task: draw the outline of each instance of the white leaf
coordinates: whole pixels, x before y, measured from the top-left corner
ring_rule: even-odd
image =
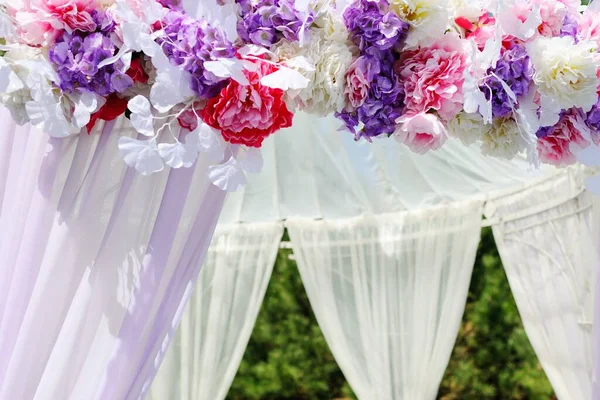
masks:
[[[492,71],[491,75],[495,77],[500,83],[504,90],[512,101],[512,105],[513,107],[517,105],[518,101],[516,96],[512,89],[506,84],[506,82],[499,77],[494,73]]]
[[[554,99],[550,97],[542,95],[540,100],[541,104],[539,121],[540,119],[540,126],[543,127],[553,126],[559,122],[560,118],[561,108],[558,102]]]
[[[78,98],[73,98],[75,107],[73,114],[73,118],[75,127],[82,128],[88,124],[90,120],[91,114],[99,109],[100,102],[99,98],[96,94],[89,92],[81,92]],[[105,98],[101,98],[103,103]]]
[[[242,57],[253,56],[260,56],[265,54],[274,55],[274,53],[273,53],[267,49],[261,46],[252,44],[247,44],[238,50],[238,52]]]
[[[465,82],[463,86],[464,100],[463,108],[465,112],[470,114],[479,113],[483,118],[484,124],[490,124],[492,121],[492,108],[491,103],[486,99],[485,95],[478,86],[476,81],[471,74],[469,70],[465,70],[464,74]]]
[[[248,148],[239,156],[240,160],[239,161],[243,170],[249,173],[258,173],[262,170],[264,162],[262,156],[260,149],[256,148]]]
[[[24,84],[8,63],[0,56],[0,93],[12,93],[19,90],[25,88]]]
[[[171,66],[158,72],[155,84],[151,87],[150,99],[153,106],[160,112],[167,112],[176,105],[184,102],[195,95],[191,88],[191,78],[188,73],[174,66]]]
[[[246,184],[247,180],[246,176],[240,165],[234,157],[231,157],[228,161],[223,164],[212,166],[209,167],[209,178],[214,185],[225,191],[232,192],[237,190]]]
[[[138,114],[150,117],[152,115],[151,111],[151,107],[150,103],[146,97],[141,95],[139,95],[129,100],[127,107],[132,113]]]
[[[111,57],[105,59],[101,62],[98,65],[98,69],[102,68],[106,66],[114,64],[116,62],[122,58],[125,54],[131,50],[130,48],[129,48],[125,45],[123,45],[115,55]]]
[[[303,89],[307,87],[310,82],[310,80],[305,77],[299,72],[290,68],[282,67],[274,73],[264,76],[261,80],[262,85],[272,88],[285,90],[294,89]]]
[[[128,102],[128,108],[132,113],[130,117],[130,121],[132,125],[136,130],[138,132],[146,136],[154,136],[154,116],[153,116],[150,103],[147,98],[139,94]]]
[[[121,137],[118,142],[118,146],[122,157],[127,165],[134,168],[142,175],[147,175],[164,170],[164,164],[154,140],[143,140],[143,141],[128,137]]]
[[[25,103],[26,111],[32,125],[37,127],[52,137],[63,138],[77,132],[67,121],[63,113],[61,105],[58,102],[54,103],[48,102],[44,103],[32,101]]]
[[[197,140],[197,144],[198,150],[206,153],[210,162],[215,163],[219,163],[223,161],[225,148],[225,143],[219,131],[216,130],[200,120],[197,129],[189,135],[194,135]]]
[[[161,157],[162,157],[166,164],[173,168],[179,168],[183,167],[188,168],[194,164],[198,156],[198,150],[196,145],[183,144],[179,142],[170,144],[162,143],[158,145],[158,150]]]
[[[243,60],[235,59],[219,59],[215,61],[208,61],[204,63],[204,68],[219,78],[231,78],[240,84],[245,86],[250,84],[243,71],[245,68]]]
[[[306,58],[302,56],[297,56],[285,62],[286,66],[290,67],[291,68],[299,69],[307,71],[313,71],[316,69],[314,64],[310,63],[307,58]]]
[[[294,8],[298,11],[300,12],[304,12],[308,11],[311,0],[296,0],[294,4]]]

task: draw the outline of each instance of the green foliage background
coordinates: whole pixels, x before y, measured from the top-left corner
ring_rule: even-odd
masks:
[[[554,400],[552,389],[533,351],[525,333],[490,230],[483,231],[463,322],[453,354],[440,389],[438,398],[444,400]],[[228,396],[230,400],[278,399],[287,400],[354,398],[350,388],[331,354],[312,312],[295,263],[288,258],[289,251],[282,250],[279,254],[271,282],[246,353]]]

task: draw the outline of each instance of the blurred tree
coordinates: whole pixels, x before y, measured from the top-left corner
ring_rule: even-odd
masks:
[[[552,390],[546,377],[537,360],[524,331],[490,230],[486,229],[483,233],[474,270],[465,314],[457,342],[444,379],[440,388],[439,400],[553,400]],[[279,254],[270,284],[252,336],[241,365],[228,396],[229,400],[313,400],[327,400],[345,397],[354,398],[351,390],[335,361],[316,322],[294,261],[289,259],[290,251],[282,250]]]

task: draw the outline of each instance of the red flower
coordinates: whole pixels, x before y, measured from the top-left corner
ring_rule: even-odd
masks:
[[[261,147],[263,140],[267,137],[280,129],[290,127],[292,123],[293,114],[289,111],[284,101],[284,92],[279,89],[275,89],[264,86],[259,82],[261,78],[276,71],[277,67],[262,61],[257,61],[259,69],[255,72],[244,71],[250,83],[246,86],[240,84],[233,80],[221,91],[219,95],[209,100],[202,112],[202,119],[210,126],[221,131],[223,138],[233,144],[241,144],[250,147]]]
[[[115,94],[111,94],[107,99],[105,104],[95,113],[92,115],[90,120],[86,127],[89,135],[98,120],[111,121],[124,114],[127,109],[128,100],[119,97]]]
[[[148,74],[145,71],[142,64],[142,59],[139,57],[135,57],[131,62],[130,69],[126,73],[135,83],[139,82],[145,84],[148,82],[149,78]]]

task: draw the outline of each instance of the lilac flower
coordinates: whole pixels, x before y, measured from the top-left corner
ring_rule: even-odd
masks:
[[[87,32],[75,31],[71,34],[64,32],[49,51],[49,59],[55,68],[59,79],[58,85],[62,91],[69,93],[77,91],[86,91],[95,93],[102,96],[107,96],[113,93],[121,93],[133,85],[132,79],[124,73],[125,66],[121,60],[113,64],[99,68],[99,64],[106,59],[113,56],[117,50],[110,37],[114,29],[114,22],[107,14],[100,12],[94,12],[92,16],[97,26],[96,32]]]
[[[508,116],[516,106],[512,101],[500,82],[498,78],[508,85],[517,98],[525,96],[528,94],[534,71],[530,59],[524,46],[520,45],[515,45],[511,49],[504,51],[495,68],[489,68],[488,73],[489,77],[481,88],[485,94],[487,99],[492,101],[492,111],[494,118],[500,118]]]
[[[157,39],[172,64],[183,67],[192,77],[192,89],[201,98],[206,99],[216,96],[228,81],[215,76],[204,68],[204,62],[213,60],[217,58],[236,58],[236,52],[232,43],[228,41],[220,30],[211,27],[204,21],[194,19],[186,15],[182,11],[172,10],[167,13],[163,22],[165,36]]]
[[[561,29],[560,36],[562,37],[569,36],[574,38],[576,43],[578,40],[578,33],[579,25],[576,19],[569,14],[567,14],[564,19],[563,25]]]
[[[241,13],[241,18],[238,23],[237,30],[240,38],[246,42],[263,46],[269,48],[276,43],[283,39],[293,42],[299,40],[300,34],[303,29],[307,30],[314,19],[314,14],[311,10],[307,14],[299,12],[295,9],[293,0],[260,0],[257,2],[252,2],[248,0],[239,0],[236,2],[240,5]]]
[[[380,50],[386,50],[398,46],[402,46],[408,34],[409,26],[407,22],[402,20],[393,12],[389,10],[389,3],[385,0],[374,1],[372,0],[357,0],[344,11],[344,22],[351,35],[353,42],[363,51],[371,47],[375,47]]]
[[[393,69],[395,59],[394,54],[391,50],[381,52],[371,49],[368,55],[362,56],[368,59],[363,64],[368,67],[371,72],[378,71],[377,75],[365,72],[365,76],[373,76],[368,94],[363,104],[354,111],[345,111],[336,115],[345,123],[347,128],[354,134],[357,141],[363,137],[369,141],[374,137],[384,134],[390,135],[395,131],[397,119],[401,116],[404,105],[404,94],[396,74]],[[364,125],[357,133],[356,129],[359,124]]]

